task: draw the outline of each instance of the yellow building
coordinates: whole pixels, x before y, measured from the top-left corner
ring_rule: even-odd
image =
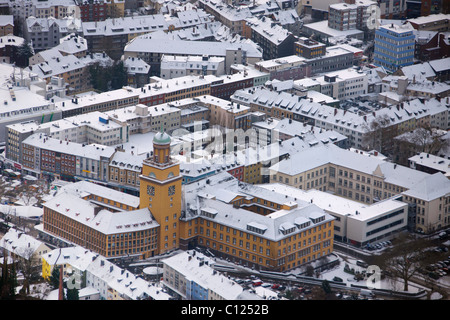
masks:
[[[148,208],[155,219],[160,225],[158,248],[159,253],[163,253],[178,248],[179,244],[180,227],[179,220],[181,212],[181,191],[182,177],[180,174],[180,167],[178,162],[171,159],[170,154],[171,137],[162,130],[154,136],[153,143],[153,152],[150,158],[143,161],[142,172],[140,176],[140,208]]]
[[[312,203],[301,201],[283,194],[268,191],[258,186],[240,182],[225,171],[190,184],[182,186],[179,162],[170,157],[171,137],[162,130],[154,136],[152,153],[142,163],[142,170],[139,176],[140,196],[126,195],[114,190],[85,182],[75,184],[72,191],[59,194],[44,205],[44,235],[53,235],[109,258],[115,258],[127,256],[143,259],[178,249],[189,249],[199,246],[207,249],[219,256],[249,267],[279,271],[289,270],[328,255],[333,251],[334,218]],[[43,273],[48,277],[54,263],[47,262],[43,268]],[[258,171],[261,167],[254,165],[249,170]]]
[[[298,203],[283,195],[265,192],[261,187],[247,185],[242,191],[238,181],[225,172],[182,188],[179,163],[170,158],[170,136],[162,130],[153,138],[153,152],[149,158],[143,161],[142,172],[140,176],[140,209],[148,208],[160,226],[158,248],[160,254],[176,249],[188,249],[200,246],[208,249],[218,255],[247,266],[281,271],[291,269],[330,254],[333,247],[333,218],[314,205],[307,203]],[[230,182],[230,186],[218,184],[216,188],[209,189],[210,180],[223,179]]]
[[[142,209],[136,209],[139,204],[139,198],[106,187],[83,181],[68,186],[52,199],[46,202],[44,206],[42,238],[48,240],[60,241],[71,244],[75,244],[98,253],[107,258],[117,258],[126,256],[144,259],[158,254],[158,241],[159,225],[153,218],[150,211],[146,208]]]
[[[290,270],[328,255],[333,251],[334,223],[334,218],[315,205],[308,202],[300,201],[275,192],[270,192],[259,186],[240,183],[224,172],[202,181],[184,186],[184,196],[185,208],[182,212],[182,227],[180,243],[180,249],[190,249],[198,246],[207,249],[215,255],[241,265],[252,268],[279,271]]]
[[[74,275],[73,280],[79,282],[81,288],[84,284],[83,282],[84,276],[83,274],[88,266],[97,255],[97,254],[79,246],[71,246],[73,247],[58,248],[47,253],[42,256],[42,277],[46,280],[48,280],[52,274],[53,268],[60,268],[62,265],[64,278],[70,275]]]

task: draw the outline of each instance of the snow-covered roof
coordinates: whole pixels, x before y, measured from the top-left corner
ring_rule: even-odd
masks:
[[[3,26],[10,25],[14,26],[14,16],[12,15],[0,15],[0,26]]]
[[[409,159],[410,164],[414,166],[419,165],[437,170],[442,172],[445,174],[450,172],[450,159],[445,158],[423,152],[409,158],[408,161]]]
[[[28,218],[38,218],[42,216],[43,214],[43,209],[38,207],[28,205],[24,206],[23,205],[17,206],[6,205],[0,204],[0,212],[4,213],[5,214],[13,214],[14,216]]]
[[[55,48],[62,52],[69,54],[74,54],[79,52],[83,52],[88,50],[88,45],[86,39],[80,36],[73,33],[71,33],[65,37],[60,39],[60,44],[55,47],[53,48]]]
[[[42,51],[38,53],[43,59],[44,61],[27,67],[25,69],[32,72],[37,74],[40,78],[44,79],[49,78],[74,71],[86,67],[85,63],[81,60],[72,54],[64,55],[61,54],[58,49],[54,48],[48,50]]]
[[[363,32],[357,29],[353,29],[347,30],[342,31],[331,28],[328,25],[328,20],[322,20],[322,21],[305,24],[304,27],[313,30],[314,32],[321,33],[325,34],[331,37],[350,37],[360,35],[364,34],[363,33]]]
[[[23,258],[28,259],[34,254],[36,254],[38,249],[48,249],[48,247],[42,242],[29,235],[26,234],[22,231],[18,230],[14,228],[10,228],[6,234],[0,239],[0,247],[5,248],[6,250]]]
[[[195,283],[199,286],[218,295],[225,300],[237,300],[243,291],[243,288],[235,282],[224,275],[214,270],[212,266],[215,262],[213,260],[198,252],[194,253],[190,251],[185,251],[170,257],[162,260],[163,265],[172,269],[184,276],[188,282]],[[170,287],[170,283],[166,284]]]
[[[103,21],[83,22],[82,27],[84,36],[87,37],[100,35],[101,36],[110,36],[124,34],[135,34],[151,32],[158,30],[168,30],[168,25],[163,14],[154,14],[156,15],[136,16],[113,18],[109,18]]]
[[[277,24],[273,24],[272,20],[266,17],[263,17],[260,19],[256,17],[252,17],[245,20],[246,25],[250,27],[254,32],[256,32],[263,37],[268,41],[272,42],[273,44],[278,45],[288,38],[292,34],[288,30]]]
[[[162,288],[143,279],[135,275],[129,271],[121,268],[107,260],[106,257],[98,256],[87,268],[88,277],[95,279],[97,284],[100,282],[106,284],[107,288],[114,290],[123,297],[133,300],[143,299],[149,297],[155,300],[168,300],[172,297],[170,295],[162,291]]]
[[[301,152],[292,155],[287,159],[281,161],[270,168],[275,172],[294,176],[321,166],[332,164],[358,171],[366,174],[382,176],[385,182],[389,183],[409,189],[415,185],[428,174],[403,166],[384,161],[376,157],[371,157],[340,148],[332,144],[320,145],[316,147],[307,149]]]
[[[106,187],[100,186],[97,184],[87,181],[79,181],[79,182],[68,184],[63,186],[59,189],[58,193],[69,193],[75,195],[79,197],[84,197],[88,195],[94,195],[98,196],[102,198],[109,199],[123,204],[136,209],[139,207],[139,197],[135,196]]]
[[[447,14],[439,13],[437,14],[433,14],[425,16],[415,17],[417,18],[411,18],[406,21],[417,24],[422,24],[433,23],[442,20],[450,20],[450,14]]]
[[[313,189],[306,191],[280,183],[263,184],[261,187],[271,192],[277,192],[281,194],[284,194],[290,197],[294,197],[299,200],[313,203],[325,211],[336,216],[350,216],[354,219],[362,221],[368,221],[376,218],[389,212],[397,210],[401,208],[405,208],[408,204],[392,199],[388,199],[371,204],[366,204],[322,191]],[[308,221],[304,219],[296,222],[301,224]]]
[[[58,248],[51,251],[41,256],[50,266],[65,264],[70,265],[75,268],[81,271],[85,271],[87,267],[98,254],[91,251],[80,246],[74,246],[72,247]]]
[[[0,37],[0,48],[4,48],[6,46],[14,46],[18,47],[22,45],[25,41],[25,39],[17,36],[10,34],[8,35],[7,35]]]
[[[436,75],[433,69],[430,64],[430,63],[426,62],[425,63],[412,65],[403,67],[401,68],[401,72],[411,80],[416,77],[419,78],[418,75],[422,75],[425,78],[432,78],[436,76]]]
[[[150,65],[148,65],[145,61],[140,58],[130,57],[129,57],[123,62],[125,67],[127,68],[127,72],[130,74],[148,74],[150,70]]]
[[[450,57],[446,58],[429,61],[430,66],[432,67],[435,72],[442,72],[446,70],[450,69]]]
[[[418,180],[416,184],[411,188],[403,193],[404,195],[424,200],[429,201],[442,197],[446,197],[450,195],[450,181],[445,175],[440,172],[431,175],[427,175],[422,179]]]
[[[140,231],[158,227],[158,223],[153,218],[148,208],[141,209],[137,210],[112,212],[103,208],[97,212],[96,209],[97,205],[89,200],[84,200],[77,196],[66,192],[61,192],[52,199],[46,202],[44,206],[86,226],[103,234],[107,235],[119,233]]]
[[[86,145],[68,141],[63,141],[59,139],[48,137],[44,134],[40,133],[35,133],[24,140],[23,143],[42,149],[55,151],[76,156],[77,157],[88,158],[92,159],[99,160],[103,157],[109,158],[114,154],[115,150],[113,147],[108,146],[89,144],[91,145]]]
[[[237,179],[222,171],[215,175],[210,176],[206,184],[203,180],[193,184],[185,186],[185,208],[187,216],[196,215],[202,215],[202,208],[209,208],[215,212],[214,216],[207,215],[203,218],[210,219],[218,223],[248,232],[254,232],[265,239],[269,239],[272,241],[277,241],[285,238],[288,234],[281,232],[288,223],[295,224],[296,219],[303,217],[309,219],[311,215],[318,214],[326,219],[321,223],[330,222],[333,218],[325,213],[315,205],[289,197],[281,193],[271,192],[255,185],[238,183]],[[237,195],[244,196],[249,199],[257,197],[277,204],[281,207],[274,207],[275,211],[269,215],[265,216],[232,205],[228,202]],[[309,226],[298,226],[295,228],[311,228],[317,224],[311,222]],[[229,196],[223,197],[221,195],[225,189]]]
[[[34,32],[32,27],[36,26],[39,28],[38,32],[48,32],[52,28],[53,28],[63,34],[66,33],[73,32],[82,33],[82,24],[81,19],[73,18],[57,19],[53,17],[45,18],[38,18],[31,16],[25,20],[27,30],[29,33]],[[36,3],[44,3],[43,1]]]
[[[195,41],[173,40],[162,41],[158,38],[154,39],[151,34],[136,37],[127,44],[124,49],[125,55],[129,52],[148,52],[177,55],[197,55],[208,54],[214,56],[225,56],[227,50],[236,50],[240,49],[246,52],[247,57],[254,58],[252,57],[262,58],[262,53],[253,46],[246,43],[216,42],[215,41],[212,47],[210,41]]]

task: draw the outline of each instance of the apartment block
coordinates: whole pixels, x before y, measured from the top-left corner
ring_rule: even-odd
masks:
[[[214,16],[217,21],[219,21],[230,29],[232,33],[243,35],[244,31],[245,19],[252,16],[250,9],[246,7],[240,8],[229,6],[220,1],[200,0],[199,3],[199,7],[208,13]]]
[[[278,25],[268,18],[264,17],[260,18],[253,17],[251,18],[246,18],[244,26],[245,31],[244,33],[247,38],[250,39],[259,45],[262,49],[264,60],[268,60],[288,56],[294,54],[294,42],[296,41],[296,37],[286,29],[279,25]]]
[[[162,260],[163,266],[163,281],[166,287],[177,296],[184,300],[238,300],[250,298],[254,295],[246,294],[243,287],[224,275],[214,270],[213,266],[215,261],[209,258],[196,250],[182,252],[172,257]]]
[[[12,15],[1,15],[0,18],[0,37],[6,36],[9,35],[13,35],[14,31],[14,16]]]
[[[60,39],[61,39],[72,33],[78,34],[82,34],[81,20],[77,19],[54,19],[40,18],[33,16],[31,16],[26,18],[24,29],[24,37],[28,43],[32,43],[33,48],[37,54],[38,51],[50,49],[60,44]]]
[[[51,138],[42,133],[36,133],[26,138],[22,143],[22,169],[29,174],[33,176],[49,180],[60,179],[71,181],[90,179],[95,181],[106,182],[108,179],[108,166],[111,158],[115,151],[113,147],[92,144],[88,145],[82,144]]]
[[[160,76],[164,79],[170,79],[190,75],[215,75],[219,76],[225,74],[225,58],[221,57],[213,57],[205,55],[203,56],[190,56],[186,57],[180,56],[175,56],[163,55],[161,62],[161,67]]]
[[[85,22],[82,24],[83,36],[87,41],[91,52],[104,52],[113,59],[120,59],[124,48],[130,40],[140,35],[160,30],[168,31],[167,22],[162,14],[156,14],[158,15],[138,16],[136,17],[108,18],[102,21],[92,22]]]
[[[267,117],[279,118],[289,118],[327,130],[334,130],[348,137],[349,146],[359,149],[364,149],[363,137],[367,131],[367,125],[379,116],[389,117],[392,128],[399,134],[411,131],[419,124],[429,126],[434,119],[434,125],[439,129],[447,130],[449,124],[444,121],[448,118],[447,101],[443,100],[431,99],[424,103],[417,98],[391,108],[382,108],[374,112],[360,114],[345,110],[340,110],[322,103],[317,103],[289,93],[272,91],[266,88],[253,88],[238,91],[231,97],[231,101],[243,105],[250,106],[252,111],[265,113]]]
[[[259,70],[270,74],[270,80],[276,79],[281,81],[286,80],[293,80],[302,79],[311,75],[311,67],[307,63],[304,58],[300,57],[296,55],[285,56],[285,57],[268,60],[261,61],[256,63],[255,67]]]
[[[320,91],[321,93],[339,100],[344,100],[362,96],[368,93],[368,83],[367,76],[364,72],[353,69],[347,69],[328,73],[323,76],[312,78],[320,84]]]
[[[66,17],[79,18],[79,11],[74,0],[50,0],[46,1],[32,0],[4,0],[1,2],[7,2],[9,6],[10,14],[23,23],[28,17],[33,17],[45,19],[51,18],[62,19]]]
[[[146,158],[147,154],[134,154],[134,152],[130,153],[123,151],[118,151],[113,156],[109,165],[108,187],[133,195],[139,196],[140,182],[139,176],[142,169],[142,161]]]
[[[412,65],[414,60],[414,47],[415,43],[413,30],[414,30],[410,23],[406,23],[401,25],[393,24],[385,25],[376,30],[375,36],[374,59],[374,64],[377,66],[381,66],[391,72],[395,72],[400,68],[405,66]]]
[[[325,51],[326,45],[317,41],[304,37],[300,37],[296,43],[295,41],[295,54],[297,55],[308,59],[317,57],[325,55],[326,51],[326,49]]]
[[[173,40],[161,41],[160,37],[153,37],[150,35],[145,35],[134,38],[124,47],[124,58],[133,57],[138,57],[142,59],[150,65],[152,75],[160,75],[161,60],[163,55],[190,56],[200,56],[207,55],[219,57],[225,57],[225,71],[228,75],[232,64],[254,64],[262,59],[262,53],[252,44],[226,41],[220,42],[215,42],[213,47],[210,41],[195,41]]]
[[[444,14],[440,13],[438,14],[433,14],[425,15],[415,18],[407,19],[413,28],[420,31],[421,30],[441,32],[446,32],[450,30],[450,14]]]
[[[91,84],[86,80],[88,77],[88,70],[87,65],[73,54],[64,55],[56,48],[41,51],[29,59],[30,63],[26,70],[37,74],[39,78],[43,79],[49,84],[54,77],[63,78],[66,88],[66,93],[69,95],[85,92],[92,88]]]
[[[432,174],[426,175],[422,180],[418,181],[416,186],[402,193],[403,201],[408,203],[409,214],[413,223],[413,230],[425,233],[430,233],[447,227],[450,223],[450,196],[449,189],[450,181],[445,175],[440,172]]]

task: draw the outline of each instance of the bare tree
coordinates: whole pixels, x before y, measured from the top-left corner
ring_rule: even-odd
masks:
[[[412,131],[402,134],[396,137],[393,141],[395,152],[395,154],[393,158],[397,160],[396,162],[403,165],[408,165],[408,158],[422,152],[435,155],[439,153],[440,150],[449,146],[449,141],[445,138],[444,134],[440,131],[427,125],[422,125]]]
[[[363,136],[363,144],[365,144],[367,150],[373,149],[385,154],[391,153],[391,146],[392,140],[397,134],[397,126],[391,123],[390,117],[386,114],[376,116],[370,123],[365,122],[363,125],[365,132]]]
[[[22,292],[28,295],[30,294],[30,284],[31,284],[39,279],[39,268],[40,264],[37,256],[34,251],[34,249],[30,247],[27,247],[22,249],[18,258],[18,266],[24,277]]]
[[[411,235],[407,233],[403,233],[399,237],[395,239],[395,245],[377,258],[375,263],[383,270],[385,270],[386,274],[393,278],[403,281],[403,290],[408,292],[408,286],[411,279],[418,274],[420,270],[424,268],[429,261],[427,248],[431,246],[430,240],[424,239],[416,239]]]

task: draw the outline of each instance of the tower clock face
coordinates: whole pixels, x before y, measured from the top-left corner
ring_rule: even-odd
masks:
[[[173,185],[171,186],[169,186],[168,190],[168,194],[169,196],[173,196],[175,193],[175,186]]]
[[[154,186],[147,186],[147,191],[148,195],[154,196],[155,194],[155,190]]]

